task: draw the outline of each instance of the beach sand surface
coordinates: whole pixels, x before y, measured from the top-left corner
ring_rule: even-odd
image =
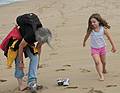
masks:
[[[53,37],[51,44],[54,48],[54,49],[49,48],[46,43],[42,48],[41,59],[40,63],[41,67],[38,71],[38,84],[43,85],[43,89],[39,90],[38,89],[38,93],[119,93],[120,91],[120,69],[119,71],[120,65],[120,55],[119,51],[120,47],[120,25],[119,27],[120,21],[120,0],[29,0],[27,1],[19,2],[3,6],[0,7],[0,44],[3,39],[9,32],[15,24],[15,20],[17,16],[22,14],[31,12],[36,13],[39,17],[43,25],[48,28],[52,31]],[[110,23],[111,27],[110,31],[114,40],[115,40],[118,51],[114,54],[110,52],[111,46],[106,37],[106,41],[108,50],[107,59],[106,57],[107,63],[107,69],[108,73],[105,76],[105,81],[101,82],[98,79],[98,75],[95,69],[95,66],[90,53],[90,44],[89,39],[85,48],[82,47],[82,43],[84,36],[86,32],[88,20],[89,16],[94,13],[99,13]],[[5,63],[6,59],[3,54],[3,50],[0,50],[0,93],[21,93],[18,89],[16,80],[14,77],[14,64],[12,69],[6,69],[6,65]],[[69,78],[70,80],[70,86],[57,86],[57,79],[60,78],[64,79]],[[25,71],[27,74],[27,71],[29,60],[25,58]],[[29,93],[29,91],[28,90],[21,92],[24,93]]]

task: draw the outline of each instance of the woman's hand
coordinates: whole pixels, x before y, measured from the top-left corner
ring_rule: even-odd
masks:
[[[22,62],[19,63],[19,67],[22,71],[24,67],[24,63]]]

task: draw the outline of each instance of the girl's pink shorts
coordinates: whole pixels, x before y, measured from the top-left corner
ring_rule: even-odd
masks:
[[[97,54],[100,55],[106,55],[106,47],[101,47],[103,48],[91,48],[91,55]]]

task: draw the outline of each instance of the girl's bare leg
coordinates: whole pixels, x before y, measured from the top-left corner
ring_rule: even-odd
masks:
[[[104,74],[107,73],[106,68],[106,55],[101,55],[100,58],[103,65],[103,72]]]
[[[93,58],[95,63],[96,69],[99,75],[100,79],[99,80],[103,81],[104,79],[103,72],[102,74],[103,70],[103,66],[99,55],[97,54],[92,55]]]

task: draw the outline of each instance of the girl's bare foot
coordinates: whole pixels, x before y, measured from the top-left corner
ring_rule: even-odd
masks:
[[[100,77],[99,75],[99,80],[102,81],[104,81],[104,75],[101,73]]]
[[[103,81],[104,81],[104,78],[101,78],[98,80]]]
[[[104,81],[104,76],[101,76],[99,79],[100,81]]]
[[[105,75],[107,73],[106,69],[104,69],[103,72]]]

